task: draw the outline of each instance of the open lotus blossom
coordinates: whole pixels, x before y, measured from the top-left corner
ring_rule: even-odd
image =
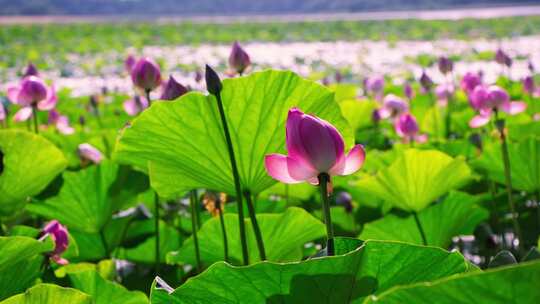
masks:
[[[414,141],[421,143],[425,142],[427,139],[427,135],[423,134],[419,134],[419,127],[415,117],[409,113],[404,113],[397,118],[394,123],[395,131],[403,140],[406,143]]]
[[[25,69],[23,76],[23,78],[29,76],[38,76],[38,70],[36,66],[30,62]]]
[[[306,181],[318,185],[318,176],[323,173],[330,175],[348,175],[357,171],[363,164],[365,157],[365,152],[362,145],[355,145],[346,155],[343,137],[335,127],[328,122],[313,115],[305,114],[296,107],[289,110],[286,126],[286,142],[288,155],[276,154],[270,154],[265,157],[265,166],[268,173],[271,177],[284,183],[298,183]]]
[[[478,86],[471,95],[470,100],[472,107],[480,113],[472,118],[469,123],[469,127],[476,128],[486,125],[490,120],[492,113],[498,111],[502,111],[507,113],[513,115],[523,112],[526,108],[526,104],[522,102],[511,102],[509,94],[502,88],[495,85],[489,87],[483,86]]]
[[[378,110],[380,119],[384,119],[392,117],[396,117],[402,113],[407,112],[409,108],[409,106],[407,102],[401,98],[393,94],[389,94],[384,97],[383,102],[383,106]]]
[[[36,76],[29,76],[24,78],[18,86],[12,86],[8,88],[7,93],[8,99],[13,103],[23,107],[14,115],[14,121],[25,121],[32,117],[33,109],[36,109],[42,111],[50,111],[56,106],[57,98],[54,86],[48,87],[42,79]]]
[[[138,60],[131,70],[131,78],[134,85],[139,88],[147,92],[151,91],[157,87],[161,84],[161,76],[160,67],[151,59],[146,57]]]
[[[41,233],[40,241],[44,239],[48,236],[53,240],[55,246],[50,256],[51,260],[52,260],[58,264],[63,265],[68,264],[68,261],[60,256],[67,250],[69,244],[68,231],[66,227],[62,225],[56,220],[52,220],[46,224]]]
[[[414,97],[414,91],[412,87],[409,82],[408,82],[404,84],[403,91],[404,94],[410,102]]]
[[[246,70],[251,64],[250,58],[246,51],[245,51],[236,40],[233,44],[230,55],[228,60],[231,70],[238,74],[243,74]]]
[[[447,74],[453,71],[453,61],[447,57],[445,56],[441,56],[438,60],[438,67],[440,72],[446,75]]]
[[[91,145],[87,143],[83,143],[78,146],[78,153],[82,161],[85,162],[89,161],[95,163],[93,164],[98,164],[104,159],[103,155],[98,149]]]
[[[130,116],[134,116],[141,112],[148,107],[148,102],[146,98],[141,96],[136,96],[131,99],[124,101],[123,106],[124,109],[126,113]]]
[[[181,84],[176,81],[173,76],[170,76],[168,81],[164,85],[162,94],[160,98],[160,99],[165,100],[174,100],[188,92],[188,89]]]
[[[48,123],[50,124],[54,124],[57,130],[61,133],[67,135],[73,134],[75,132],[74,128],[70,126],[68,117],[64,115],[61,115],[56,109],[52,109],[48,114]]]
[[[479,74],[471,72],[467,72],[463,77],[460,83],[462,89],[468,94],[472,93],[476,86],[480,85],[482,82],[481,76]]]

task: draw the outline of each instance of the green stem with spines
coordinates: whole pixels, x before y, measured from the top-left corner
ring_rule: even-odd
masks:
[[[330,182],[330,176],[326,173],[322,173],[318,175],[319,188],[324,217],[326,227],[327,235],[327,255],[332,257],[335,253],[334,246],[334,234],[333,227],[331,219],[330,204],[328,193],[328,186]]]
[[[198,208],[197,204],[198,202],[197,197],[196,190],[192,190],[190,193],[191,216],[192,226],[192,235],[195,249],[195,253],[197,266],[197,271],[200,272],[202,271],[202,265],[200,255],[200,251],[198,239],[198,235],[197,237],[199,227],[198,212]]]
[[[266,260],[266,256],[264,244],[261,231],[257,221],[256,214],[252,199],[251,194],[249,191],[245,191],[244,193],[246,200],[249,215],[254,232],[261,261],[262,260]]]
[[[34,132],[35,134],[39,134],[38,121],[37,112],[37,108],[36,106],[32,106],[32,114],[34,126]]]
[[[155,192],[154,199],[154,219],[155,239],[156,237],[155,244],[155,275],[157,276],[159,275],[160,265],[160,239],[159,218],[160,218],[159,211],[159,197],[157,193],[158,192]]]
[[[222,232],[223,241],[224,251],[224,260],[227,262],[229,262],[228,246],[228,241],[225,224],[223,213],[222,204],[224,202],[219,202],[219,209],[218,207],[219,214],[220,224]]]
[[[418,229],[422,239],[423,245],[425,245],[426,247],[427,243],[428,245],[424,230],[422,226],[419,218],[417,212],[413,211],[412,213]]]

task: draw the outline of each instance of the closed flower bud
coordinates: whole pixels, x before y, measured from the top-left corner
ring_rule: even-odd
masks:
[[[425,71],[423,71],[419,81],[423,89],[427,92],[431,90],[434,84],[432,80],[427,74]]]
[[[47,236],[51,237],[54,243],[54,248],[50,256],[51,260],[52,260],[58,264],[63,265],[67,264],[69,262],[60,256],[67,250],[69,243],[68,232],[66,227],[62,225],[56,220],[53,220],[46,224],[41,233],[41,239],[43,239]]]
[[[145,91],[150,91],[158,87],[161,83],[161,74],[159,66],[152,60],[148,58],[143,58],[138,60],[131,70],[131,77],[134,85],[139,88]]]
[[[23,75],[23,78],[29,76],[38,76],[38,70],[36,66],[34,64],[30,63],[29,63],[26,68]]]
[[[440,72],[444,74],[448,74],[448,73],[452,72],[453,68],[453,64],[452,60],[445,56],[443,56],[439,58],[438,63],[438,67]]]
[[[239,74],[241,74],[249,67],[251,63],[249,55],[245,51],[240,45],[237,41],[235,41],[232,47],[230,55],[228,60],[230,68],[235,72]]]
[[[89,161],[95,164],[99,164],[103,159],[103,155],[102,154],[98,149],[91,145],[87,143],[83,143],[78,146],[78,153],[83,163]]]
[[[163,88],[163,91],[160,99],[165,100],[174,100],[188,92],[187,88],[182,85],[176,81],[173,77],[174,76],[170,76],[168,81],[166,83]]]
[[[222,84],[220,79],[217,73],[208,65],[206,65],[205,74],[205,78],[208,92],[213,95],[217,95],[221,92],[222,88]]]
[[[535,88],[534,79],[532,76],[528,76],[523,79],[523,89],[527,94],[531,94],[533,93]]]

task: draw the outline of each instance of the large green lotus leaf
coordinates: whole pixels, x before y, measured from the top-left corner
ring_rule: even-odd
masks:
[[[57,175],[65,169],[67,162],[61,150],[43,137],[28,132],[16,130],[0,130],[0,214],[8,215],[23,207],[27,197],[39,194]]]
[[[540,139],[529,138],[519,142],[511,142],[508,146],[510,159],[512,184],[513,188],[529,192],[534,192],[540,190]],[[472,164],[474,167],[487,173],[490,179],[502,184],[505,184],[504,166],[502,160],[501,148],[499,143],[495,143],[487,146],[481,156],[473,161]]]
[[[0,272],[2,272],[9,268],[13,264],[31,258],[42,253],[52,251],[55,247],[48,237],[45,241],[39,241],[30,237],[18,236],[13,236],[11,237],[0,237]]]
[[[474,303],[504,304],[511,303],[540,303],[540,262],[533,262],[488,270],[484,272],[476,272],[453,276],[429,283],[419,283],[413,285],[393,288],[382,294],[368,299],[367,303],[435,303],[439,304]]]
[[[130,291],[121,285],[107,280],[100,275],[95,269],[89,269],[84,265],[77,267],[80,265],[71,265],[65,268],[71,282],[72,286],[92,296],[93,303],[98,304],[144,304],[149,302],[145,294],[139,291]]]
[[[0,237],[0,300],[4,299],[15,294],[22,292],[32,285],[33,281],[40,275],[40,267],[44,258],[41,254],[47,252],[52,251],[54,247],[53,243],[48,239],[42,242],[29,237],[19,236],[14,236],[10,237]]]
[[[378,106],[375,101],[367,100],[348,99],[340,102],[339,105],[342,111],[343,115],[347,120],[351,126],[355,130],[371,126],[373,124],[372,117],[373,110],[375,110]]]
[[[76,289],[70,288],[66,288],[51,284],[38,284],[25,292],[11,297],[0,303],[3,304],[57,304],[61,303],[78,304],[93,304],[92,298],[88,295]]]
[[[113,193],[109,191],[116,179],[119,166],[109,161],[105,161],[97,166],[91,166],[83,170],[75,172],[65,172],[63,175],[63,183],[58,195],[41,202],[36,202],[28,205],[27,210],[50,219],[56,219],[63,224],[71,228],[81,231],[92,233],[98,233],[110,218],[115,208],[113,201]]]
[[[379,171],[376,175],[370,178],[359,180],[358,185],[362,190],[376,196],[398,208],[408,211],[420,211],[426,207],[439,197],[454,189],[458,188],[468,182],[471,177],[471,171],[463,159],[459,158],[453,158],[439,151],[433,150],[426,150],[408,149],[388,167]]]
[[[283,214],[258,214],[257,218],[264,242],[267,259],[271,261],[294,261],[302,258],[302,248],[305,243],[325,236],[325,225],[301,208],[289,207]],[[223,260],[223,244],[219,218],[215,217],[205,223],[201,228],[198,234],[202,262],[209,265],[215,262]],[[233,214],[225,214],[224,216],[228,239],[229,253],[231,260],[236,262],[241,261],[241,246],[239,237],[237,216]],[[181,262],[195,265],[195,258],[193,240],[190,236],[184,243],[178,253],[171,253],[167,259],[171,262]],[[246,218],[246,229],[251,263],[260,260],[255,238],[250,220]]]
[[[235,193],[228,153],[215,98],[198,93],[190,93],[173,102],[156,102],[133,121],[131,126],[125,129],[116,146],[115,158],[121,162],[133,165],[143,169],[149,167],[152,185],[162,197],[170,197],[194,188],[206,188],[231,193]],[[222,98],[230,130],[243,188],[255,194],[273,185],[276,181],[269,177],[263,165],[265,154],[285,152],[285,125],[288,110],[295,105],[305,112],[315,114],[333,123],[344,136],[348,147],[354,143],[352,133],[338,106],[333,100],[333,93],[323,86],[301,78],[294,73],[270,70],[239,78],[223,80]]]
[[[151,293],[152,304],[171,303],[320,303],[359,303],[368,295],[380,293],[394,286],[430,281],[469,270],[471,267],[458,252],[451,253],[438,248],[419,246],[397,242],[367,241],[364,245],[345,255],[310,259],[305,261],[290,263],[261,262],[247,267],[236,267],[223,262],[216,263],[201,274],[189,280],[169,295],[165,290],[154,287]]]
[[[488,218],[489,212],[477,205],[478,198],[461,192],[451,192],[447,198],[442,202],[427,208],[418,213],[419,220],[425,233],[428,245],[436,246],[446,248],[450,245],[451,240],[453,236],[461,234],[472,234],[477,225]],[[420,233],[413,216],[409,216],[405,218],[399,217],[395,215],[389,214],[380,219],[365,225],[359,237],[360,239],[395,240],[418,244],[422,244],[422,239]]]

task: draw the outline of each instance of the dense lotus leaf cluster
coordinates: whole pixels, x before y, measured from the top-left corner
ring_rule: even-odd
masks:
[[[335,75],[335,70],[324,71],[326,81],[315,82],[290,71],[271,69],[253,71],[255,60],[243,43],[233,42],[227,68],[198,67],[203,73],[192,75],[200,87],[184,86],[152,58],[129,56],[118,66],[131,93],[105,91],[81,97],[66,90],[56,90],[55,84],[33,64],[3,94],[8,102],[0,103],[0,299],[0,303],[390,303],[535,303],[540,301],[540,251],[540,93],[536,71],[532,65],[523,81],[507,76],[517,62],[503,49],[493,50],[492,62],[501,70],[491,79],[474,70],[456,71],[463,64],[445,56],[431,62],[430,67],[399,82],[383,72],[371,77]]]

